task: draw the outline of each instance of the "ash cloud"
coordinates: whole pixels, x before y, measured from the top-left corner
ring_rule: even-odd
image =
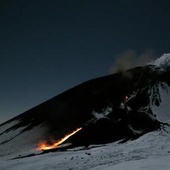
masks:
[[[109,70],[109,73],[112,74],[118,72],[123,72],[128,69],[133,67],[140,66],[144,65],[151,62],[154,58],[154,54],[153,50],[146,50],[142,53],[141,54],[137,54],[134,50],[128,50],[124,52],[115,56],[116,60],[114,64],[113,64]]]

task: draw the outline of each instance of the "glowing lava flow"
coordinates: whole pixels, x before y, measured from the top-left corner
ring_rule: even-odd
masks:
[[[127,101],[128,100],[128,96],[125,96],[125,100]]]
[[[72,136],[82,129],[83,128],[77,128],[76,130],[71,133],[67,135],[63,138],[57,142],[55,142],[51,144],[49,144],[45,142],[40,143],[37,149],[38,150],[47,150],[57,148],[57,146],[58,146],[68,139],[68,138]]]

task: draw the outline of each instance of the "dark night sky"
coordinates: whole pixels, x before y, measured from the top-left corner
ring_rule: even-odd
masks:
[[[169,52],[170,28],[170,12],[169,8],[170,4],[169,0],[59,0],[0,0],[0,93],[0,123],[21,113],[62,92],[80,83],[90,79],[109,74],[108,70],[115,62],[117,56],[125,51],[130,49],[139,54],[148,49],[154,50],[156,56]]]

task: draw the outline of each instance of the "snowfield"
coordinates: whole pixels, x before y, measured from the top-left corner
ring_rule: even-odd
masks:
[[[140,169],[145,170],[169,170],[170,168],[170,127],[167,126],[165,130],[158,131],[149,133],[143,136],[138,139],[133,141],[129,141],[125,143],[121,144],[118,142],[105,145],[91,146],[87,148],[77,148],[63,152],[58,152],[35,156],[31,157],[9,160],[9,156],[1,158],[0,163],[0,169],[5,170],[66,170],[83,170],[87,169],[96,170],[104,169],[109,170],[135,169],[136,170]]]

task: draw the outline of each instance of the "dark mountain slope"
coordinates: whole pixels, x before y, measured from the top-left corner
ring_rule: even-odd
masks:
[[[42,138],[40,134],[39,140],[44,140],[48,141],[53,140],[58,140],[67,134],[79,127],[84,127],[78,133],[67,140],[67,141],[75,144],[76,145],[85,145],[97,143],[105,143],[123,139],[133,139],[143,134],[160,128],[162,123],[157,120],[152,110],[151,104],[159,106],[161,102],[159,91],[160,86],[163,88],[170,85],[170,74],[169,70],[163,71],[159,68],[155,68],[152,64],[148,66],[138,67],[119,73],[94,79],[81,84],[37,106],[10,120],[0,126],[1,129],[12,122],[17,122],[1,131],[0,137],[10,132],[18,130],[18,133],[11,138],[4,138],[0,139],[0,147],[16,138],[25,132],[33,130],[36,127],[40,125],[48,129],[46,133],[42,133]]]

